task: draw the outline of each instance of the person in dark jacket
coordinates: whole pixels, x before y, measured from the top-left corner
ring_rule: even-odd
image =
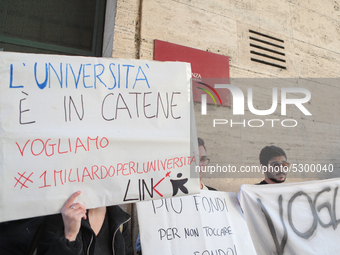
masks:
[[[51,254],[70,255],[100,255],[132,255],[133,251],[128,224],[131,216],[125,212],[118,206],[103,207],[86,210],[82,204],[73,202],[80,193],[79,190],[69,198],[62,209],[60,214],[48,216],[44,219],[42,226],[41,240],[38,245],[37,255],[47,255]]]
[[[40,232],[40,227],[44,217],[35,217],[33,218],[24,219],[5,222],[0,223],[0,254],[9,255],[31,255],[34,253],[39,236]]]

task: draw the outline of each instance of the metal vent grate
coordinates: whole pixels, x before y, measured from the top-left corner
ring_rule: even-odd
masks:
[[[258,32],[253,30],[249,30],[250,47],[251,47],[250,54],[251,52],[251,61],[257,62],[263,64],[268,65],[282,69],[287,69],[286,64],[284,49],[285,49],[284,44],[284,40]]]

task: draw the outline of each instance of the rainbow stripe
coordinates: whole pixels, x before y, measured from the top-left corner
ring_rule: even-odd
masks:
[[[215,93],[219,100],[220,104],[221,106],[222,104],[222,102],[220,97],[216,90],[211,86],[201,82],[196,82],[207,87]],[[202,90],[206,92],[206,93],[210,95],[210,96],[213,100],[215,104],[216,105],[217,105],[216,101],[214,97],[208,90],[198,87],[197,88]]]

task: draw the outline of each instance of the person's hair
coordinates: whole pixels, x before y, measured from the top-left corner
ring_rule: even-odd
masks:
[[[279,156],[284,156],[287,160],[287,157],[284,151],[279,147],[273,145],[271,146],[267,146],[262,149],[259,156],[260,161],[261,165],[266,166],[267,166],[269,161],[273,158]]]
[[[204,140],[202,138],[198,138],[198,146],[203,146],[206,151]]]

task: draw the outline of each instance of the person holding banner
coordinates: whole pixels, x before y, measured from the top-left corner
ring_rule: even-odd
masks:
[[[48,216],[44,220],[42,228],[42,237],[38,245],[37,254],[40,255],[57,254],[64,255],[84,254],[95,255],[106,255],[110,254],[121,255],[132,255],[133,251],[128,224],[131,217],[118,206],[101,207],[87,210],[82,204],[74,202],[81,192],[79,191],[73,194],[66,202],[61,210],[61,214]]]
[[[266,178],[257,185],[268,184],[273,184],[282,183],[286,180],[286,176],[289,168],[289,164],[287,161],[287,157],[283,149],[279,147],[273,145],[271,146],[267,146],[262,149],[259,156],[260,161],[262,170]]]
[[[0,223],[0,254],[13,255],[33,255],[40,235],[41,225],[44,217],[34,217],[32,218],[24,219],[5,222]]]

